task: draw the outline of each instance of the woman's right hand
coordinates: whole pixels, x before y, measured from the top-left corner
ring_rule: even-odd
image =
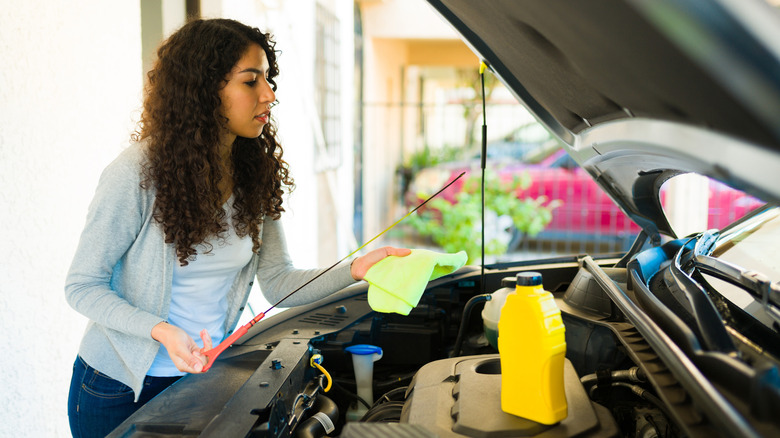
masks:
[[[166,322],[161,322],[154,326],[151,333],[152,338],[163,344],[167,350],[172,361],[179,371],[190,373],[201,373],[208,359],[201,353],[212,349],[212,342],[208,332],[204,329],[200,334],[204,344],[203,348],[199,347],[192,338],[183,330]]]

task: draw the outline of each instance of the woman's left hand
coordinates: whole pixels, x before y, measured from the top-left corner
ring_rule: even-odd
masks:
[[[375,264],[388,256],[397,256],[402,257],[410,254],[412,250],[405,248],[398,248],[387,246],[372,251],[363,256],[359,257],[352,262],[351,267],[351,275],[356,280],[362,280],[369,269]]]

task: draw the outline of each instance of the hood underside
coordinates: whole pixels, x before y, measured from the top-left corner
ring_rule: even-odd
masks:
[[[456,29],[466,42],[532,113],[565,143],[569,153],[649,235],[674,235],[660,206],[659,191],[664,181],[680,173],[695,172],[723,182],[769,202],[780,200],[780,51],[780,22],[776,11],[762,1],[701,0],[656,0],[649,2],[626,0],[563,1],[533,0],[427,0]]]

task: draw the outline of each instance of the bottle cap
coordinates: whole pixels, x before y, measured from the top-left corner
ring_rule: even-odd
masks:
[[[377,346],[365,344],[358,344],[356,345],[352,345],[345,348],[345,352],[346,351],[355,355],[363,355],[382,354],[382,349]]]
[[[542,285],[542,275],[537,272],[522,272],[517,274],[516,278],[516,282],[517,286],[533,286]]]

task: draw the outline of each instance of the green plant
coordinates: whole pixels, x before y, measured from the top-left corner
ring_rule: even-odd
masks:
[[[432,148],[425,144],[422,149],[416,151],[406,158],[403,163],[396,168],[396,172],[399,178],[400,184],[400,198],[403,199],[408,189],[410,183],[418,171],[424,168],[434,166],[440,163],[447,162],[462,158],[463,153],[462,149],[446,145],[441,148]]]
[[[424,168],[433,166],[440,163],[452,161],[461,157],[462,153],[459,148],[446,145],[440,148],[432,148],[425,144],[422,149],[414,152],[404,162],[403,166],[418,170]]]
[[[409,216],[409,223],[420,235],[429,237],[446,252],[467,251],[470,263],[480,259],[481,253],[481,186],[479,177],[471,176],[464,183],[462,191],[457,194],[454,203],[442,198],[436,198],[430,202],[425,210],[418,211],[418,215]],[[515,229],[529,236],[533,236],[542,231],[552,218],[552,211],[560,205],[560,200],[549,200],[545,197],[519,199],[517,193],[528,188],[531,182],[529,176],[525,173],[510,180],[501,180],[495,172],[486,169],[485,182],[485,208],[497,217],[510,217]],[[507,251],[507,242],[497,238],[493,238],[485,241],[485,255],[501,255]],[[426,194],[419,194],[422,199]]]

